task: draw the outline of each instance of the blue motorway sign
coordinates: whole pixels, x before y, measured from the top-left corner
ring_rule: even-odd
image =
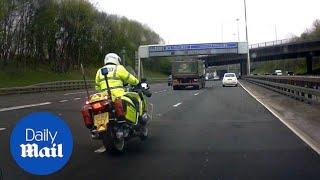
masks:
[[[181,51],[192,50],[196,50],[215,49],[234,49],[238,48],[238,43],[206,43],[204,44],[189,44],[173,45],[155,46],[149,46],[149,52],[157,52],[174,51]]]
[[[149,57],[164,56],[174,56],[195,55],[204,55],[213,54],[234,53],[238,53],[238,43],[234,42],[229,42],[231,43],[212,43],[194,44],[190,44],[170,45],[152,45],[148,47],[148,49]]]

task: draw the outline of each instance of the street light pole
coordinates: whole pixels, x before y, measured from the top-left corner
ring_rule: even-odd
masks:
[[[275,24],[275,36],[276,42],[278,39],[277,30],[277,26]]]
[[[250,57],[249,48],[248,35],[247,20],[247,13],[246,8],[247,10],[246,5],[246,0],[244,0],[244,6],[245,14],[245,18],[246,34],[246,39],[248,47],[247,48],[247,75],[250,75],[251,74],[250,69]]]
[[[121,52],[122,56],[122,57],[123,66],[127,65],[125,63],[125,54],[126,52],[124,46]]]
[[[237,27],[238,37],[238,42],[240,42],[239,28],[239,18],[236,19],[237,23]]]
[[[221,40],[223,43],[223,24],[221,24]]]

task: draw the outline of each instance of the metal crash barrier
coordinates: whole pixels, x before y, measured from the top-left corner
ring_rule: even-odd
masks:
[[[242,78],[249,82],[266,88],[280,93],[305,102],[310,103],[320,103],[320,77],[312,76],[246,76]]]
[[[61,81],[42,83],[36,84],[28,86],[20,87],[4,88],[0,88],[0,95],[15,94],[33,93],[46,92],[55,91],[59,91],[74,90],[85,89],[85,82],[82,80],[72,80],[68,81]],[[152,79],[148,80],[148,82],[153,83],[158,83],[165,82],[168,80],[166,79]],[[95,81],[91,80],[86,82],[88,83],[87,84],[88,88],[94,88]]]

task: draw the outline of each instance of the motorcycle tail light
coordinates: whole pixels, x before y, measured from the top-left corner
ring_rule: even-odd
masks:
[[[84,105],[82,109],[81,110],[81,111],[83,118],[85,126],[89,129],[92,129],[93,125],[93,120],[90,112],[92,108],[90,105]]]

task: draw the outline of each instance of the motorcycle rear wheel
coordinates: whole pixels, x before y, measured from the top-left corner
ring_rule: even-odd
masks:
[[[120,154],[118,153],[123,153],[125,149],[125,139],[123,138],[118,139],[115,134],[112,130],[111,127],[108,127],[107,131],[104,133],[103,134],[102,138],[103,144],[108,152],[111,153]]]

